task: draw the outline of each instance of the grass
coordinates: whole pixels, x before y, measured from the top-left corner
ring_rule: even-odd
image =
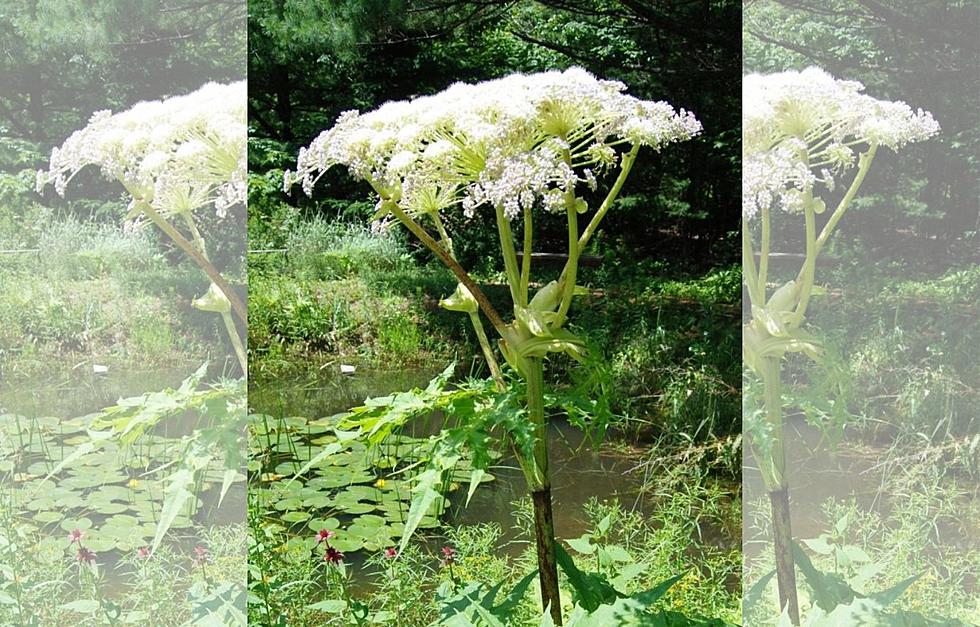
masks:
[[[452,291],[449,277],[429,267],[417,267],[403,242],[392,235],[375,236],[367,229],[316,219],[296,224],[285,237],[286,251],[251,255],[250,260],[250,296],[249,339],[253,372],[276,373],[290,368],[292,362],[324,354],[371,364],[407,367],[451,359],[452,354],[464,351],[458,337],[436,331],[450,317],[435,306],[443,290]]]
[[[135,554],[96,557],[97,568],[82,564],[64,536],[44,536],[7,516],[0,501],[0,623],[10,625],[30,624],[45,625],[68,623],[89,624],[186,624],[213,611],[227,620],[233,620],[232,615],[222,615],[218,609],[225,603],[230,607],[245,608],[241,583],[245,579],[246,557],[241,540],[244,529],[241,524],[200,530],[201,544],[208,552],[207,564],[193,562],[194,553],[163,546],[149,559]]]
[[[828,347],[829,374],[822,374],[803,359],[789,360],[790,386],[783,391],[787,399],[806,416],[807,422],[828,436],[816,450],[857,460],[866,469],[867,488],[855,496],[839,489],[821,503],[818,515],[822,530],[842,545],[857,547],[868,559],[849,564],[810,549],[808,553],[818,569],[839,575],[859,591],[876,592],[912,577],[918,577],[898,599],[893,608],[918,612],[930,618],[955,618],[974,625],[980,609],[977,603],[980,556],[978,520],[980,497],[975,481],[980,473],[980,385],[980,363],[975,359],[980,330],[977,302],[980,295],[980,267],[967,265],[938,269],[894,261],[871,265],[845,253],[838,268],[825,274],[831,291],[812,304],[809,323]],[[747,558],[745,580],[749,586],[772,568],[768,537],[767,502],[752,499],[749,509],[748,546],[759,547],[758,557]],[[776,624],[774,587],[760,609],[748,616],[753,625]],[[810,586],[800,581],[804,614],[812,596]]]
[[[603,287],[576,301],[572,319],[590,343],[591,359],[580,365],[559,357],[548,361],[552,380],[571,380],[575,389],[609,409],[619,434],[640,463],[649,456],[647,501],[655,501],[649,518],[610,503],[592,503],[581,514],[596,530],[609,517],[601,542],[623,547],[626,562],[599,565],[623,592],[637,592],[676,575],[684,575],[664,600],[663,608],[740,622],[740,503],[736,484],[721,485],[712,475],[737,473],[740,375],[739,315],[740,281],[738,269],[634,261],[625,253],[612,253],[600,267],[584,271],[580,282]],[[398,231],[378,235],[340,221],[282,219],[275,239],[261,236],[270,251],[250,255],[250,370],[268,381],[337,360],[393,370],[412,370],[458,359],[464,372],[475,342],[464,316],[438,308],[438,300],[453,291],[456,282],[441,266],[421,261]],[[514,504],[514,533],[496,525],[444,526],[426,540],[411,544],[399,558],[349,556],[343,569],[325,563],[311,538],[291,538],[283,523],[258,516],[258,504],[250,504],[251,582],[250,621],[272,625],[280,615],[295,624],[349,624],[355,608],[383,624],[428,625],[436,618],[447,599],[473,582],[508,590],[534,568],[529,502]],[[508,625],[538,625],[543,611],[533,584]],[[478,277],[492,301],[506,302],[506,288],[491,270]],[[672,483],[655,463],[670,451],[688,460],[672,466]],[[568,547],[582,570],[596,570],[596,556]],[[451,567],[440,560],[443,545],[452,545],[457,556]],[[532,279],[543,284],[557,269],[539,268]],[[518,551],[502,551],[503,538],[517,536]],[[563,580],[563,597],[570,602],[573,596],[568,581]]]
[[[835,573],[866,594],[885,589],[915,576],[915,581],[898,599],[893,608],[917,612],[931,618],[958,619],[973,625],[978,613],[976,593],[980,547],[970,541],[978,532],[975,521],[980,511],[976,491],[966,493],[954,482],[948,480],[903,487],[895,486],[891,497],[882,494],[880,506],[870,509],[852,499],[838,498],[827,499],[820,508],[826,533],[836,534],[835,528],[840,523],[839,543],[860,548],[869,559],[847,564],[836,561],[832,555],[820,555],[811,550],[807,551],[817,568],[824,572]],[[766,543],[768,536],[758,531],[767,527],[768,499],[761,498],[751,503],[748,516],[755,521],[749,527],[751,542],[759,545],[759,557],[745,560],[745,582],[749,587],[772,568],[771,546]],[[775,625],[777,621],[774,583],[765,599],[749,616],[747,625]],[[801,592],[802,613],[813,602],[810,590],[802,580],[798,582]]]
[[[439,615],[444,598],[476,582],[490,587],[499,583],[506,592],[534,568],[531,501],[525,499],[514,504],[514,541],[520,550],[501,551],[504,530],[496,523],[444,528],[426,543],[413,543],[394,560],[381,554],[369,556],[362,567],[347,564],[341,568],[324,562],[317,551],[301,543],[290,542],[280,526],[252,519],[252,594],[249,609],[250,624],[274,624],[270,617],[285,616],[290,624],[350,625],[352,607],[358,604],[380,624],[415,626],[430,625]],[[661,607],[699,615],[721,617],[735,624],[740,620],[739,589],[740,548],[737,542],[715,546],[701,538],[700,530],[709,524],[740,525],[740,502],[725,491],[714,489],[696,477],[688,477],[687,490],[664,495],[651,518],[625,509],[614,502],[591,501],[581,515],[588,519],[594,543],[606,547],[620,547],[615,568],[600,565],[599,570],[624,594],[644,590],[675,575],[684,575],[661,602]],[[521,599],[509,625],[538,625],[543,612],[534,584]],[[597,554],[577,551],[574,543],[566,545],[582,571],[597,571]],[[570,611],[573,594],[568,580],[562,577],[562,596]],[[451,547],[455,552],[451,565],[443,558],[442,547]]]
[[[0,282],[3,286],[0,313],[0,371],[7,380],[50,371],[52,364],[72,365],[89,360],[101,363],[139,363],[149,368],[205,359],[208,346],[219,333],[212,317],[189,306],[204,282],[198,271],[186,265],[175,265],[152,237],[152,232],[125,233],[115,226],[70,218],[52,219],[39,228],[33,245],[41,251],[0,255]]]
[[[980,295],[980,271],[977,267],[951,268],[936,276],[915,276],[914,271],[895,274],[896,268],[874,270],[845,267],[831,278],[831,285],[846,285],[847,289],[834,291],[813,306],[812,327],[827,342],[833,365],[829,379],[816,374],[802,359],[792,361],[791,373],[799,385],[815,385],[821,394],[832,393],[848,411],[832,417],[814,411],[810,417],[815,423],[839,422],[839,428],[847,427],[850,437],[890,450],[898,458],[910,452],[936,448],[963,449],[953,458],[942,459],[940,463],[976,477],[980,453],[965,454],[974,438],[980,438],[980,417],[974,409],[980,404],[980,363],[976,358],[976,347],[980,339],[980,318],[976,304]]]
[[[465,317],[438,308],[438,301],[456,287],[449,272],[434,263],[425,264],[414,258],[401,232],[374,235],[367,227],[316,218],[308,221],[285,222],[284,250],[250,255],[250,303],[249,332],[252,372],[275,376],[329,356],[392,369],[406,369],[456,359],[466,364],[476,343]],[[621,429],[686,442],[740,434],[739,411],[740,360],[739,327],[740,272],[733,267],[680,267],[658,262],[635,262],[624,252],[613,251],[599,268],[584,270],[581,282],[603,287],[576,301],[571,321],[589,341],[592,358],[583,366],[561,358],[551,359],[548,368],[556,381],[567,375],[605,399]],[[490,299],[504,301],[505,290],[492,274],[481,277]],[[549,281],[554,269],[541,268],[536,281]]]

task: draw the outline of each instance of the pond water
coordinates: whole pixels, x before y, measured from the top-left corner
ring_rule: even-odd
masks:
[[[76,526],[85,530],[87,547],[96,552],[109,595],[119,591],[127,582],[129,569],[121,564],[120,558],[151,542],[163,500],[162,485],[151,468],[176,461],[178,438],[190,431],[194,423],[189,415],[166,420],[127,449],[107,445],[68,466],[46,483],[42,479],[87,439],[84,428],[89,415],[116,404],[119,399],[176,387],[200,366],[192,363],[159,370],[110,369],[106,374],[94,374],[90,368],[56,369],[43,377],[15,383],[0,382],[0,435],[7,440],[0,448],[0,488],[15,499],[21,518],[36,525],[47,548],[56,551],[65,544],[68,530]],[[197,525],[214,526],[244,522],[245,481],[236,482],[220,500],[220,471],[207,470],[195,510],[189,517],[181,515],[165,541],[180,554],[189,555],[199,540],[193,530]]]
[[[822,439],[821,432],[798,415],[788,417],[784,434],[790,489],[792,533],[796,539],[811,539],[830,530],[836,522],[828,519],[823,506],[831,499],[841,502],[854,502],[858,510],[876,512],[885,519],[896,506],[895,497],[901,497],[887,481],[885,462],[888,444],[840,445],[836,452]],[[764,499],[763,510],[768,511],[767,493],[755,462],[747,453],[743,470],[743,492],[745,505],[743,509],[744,553],[749,560],[764,550],[770,550],[768,531],[760,529],[751,518],[755,500]],[[980,551],[980,519],[937,517],[934,530],[937,542],[949,550]],[[980,511],[980,486],[968,478],[961,480],[951,474],[940,480],[941,484],[961,492],[958,508],[962,511]],[[859,441],[845,437],[845,443]]]
[[[634,470],[650,453],[613,438],[597,448],[584,441],[582,433],[562,419],[556,417],[551,423],[549,431],[550,457],[556,536],[560,538],[578,537],[588,529],[584,505],[592,498],[603,500],[617,499],[625,508],[647,513],[653,504],[643,496],[643,473]],[[337,362],[285,380],[278,379],[275,383],[252,379],[249,397],[250,413],[292,417],[306,417],[311,424],[317,424],[321,418],[341,413],[362,404],[368,396],[380,396],[425,386],[442,368],[395,371],[360,368],[352,375],[340,375]],[[449,495],[448,507],[442,518],[443,522],[454,525],[496,523],[504,530],[500,552],[514,555],[522,551],[526,545],[518,542],[512,503],[528,495],[523,475],[512,456],[504,454],[491,470],[495,480],[480,486],[467,507],[465,486]],[[704,542],[727,547],[737,546],[741,539],[719,529],[703,529]],[[438,417],[427,424],[413,424],[412,436],[423,436],[433,433],[441,422]],[[349,561],[358,566],[365,557],[359,552],[349,556]],[[307,529],[300,527],[298,533],[311,533]]]

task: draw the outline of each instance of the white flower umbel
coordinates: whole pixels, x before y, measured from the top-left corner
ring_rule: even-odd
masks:
[[[625,144],[648,146],[658,150],[670,143],[691,138],[701,132],[701,125],[690,112],[675,110],[669,103],[644,101],[628,95],[622,82],[600,80],[580,68],[527,75],[519,74],[476,84],[456,84],[435,95],[386,104],[369,113],[347,112],[300,153],[296,172],[287,174],[286,187],[299,180],[308,194],[323,171],[335,165],[346,165],[357,178],[369,181],[382,198],[394,200],[411,213],[428,213],[459,204],[471,215],[479,206],[502,207],[510,220],[532,205],[553,209],[556,204],[547,200],[552,191],[566,192],[580,182],[595,186],[595,176],[609,171],[618,159],[614,146]]]
[[[87,126],[73,133],[62,146],[52,151],[49,170],[37,173],[38,192],[51,182],[59,194],[64,195],[68,183],[80,170],[90,165],[97,165],[106,177],[121,181],[133,197],[133,216],[140,215],[136,203],[144,202],[163,215],[186,213],[211,206],[222,216],[229,206],[244,202],[246,193],[247,145],[246,82],[227,84],[209,83],[192,93],[156,101],[141,102],[120,113],[101,111],[94,113]]]
[[[245,324],[246,312],[244,303],[209,260],[204,239],[194,218],[196,212],[213,209],[223,219],[228,208],[245,202],[247,181],[247,85],[244,81],[230,84],[209,83],[192,93],[156,101],[141,102],[122,112],[99,111],[92,115],[87,126],[70,135],[62,146],[52,151],[49,168],[37,173],[37,189],[39,193],[49,184],[53,184],[58,194],[63,196],[70,181],[78,172],[90,165],[98,166],[107,178],[118,180],[132,197],[126,220],[147,221],[157,226],[200,266],[212,281],[208,294],[194,301],[196,307],[221,314],[244,374],[248,370],[244,347],[231,316],[232,311]]]
[[[896,150],[908,143],[925,140],[938,132],[939,126],[929,113],[921,110],[913,111],[906,103],[880,100],[864,94],[861,83],[836,79],[818,67],[766,75],[752,74],[743,79],[743,211],[746,218],[753,219],[762,207],[801,211],[801,194],[811,192],[816,183],[822,183],[829,191],[835,187],[835,180],[857,164],[857,149],[881,145]]]
[[[927,139],[940,129],[930,113],[912,110],[906,103],[877,100],[864,94],[860,83],[835,79],[819,68],[810,68],[803,71],[747,76],[743,81],[743,201],[742,205],[743,277],[751,303],[751,320],[743,329],[743,362],[762,383],[764,394],[759,404],[764,411],[746,405],[746,441],[756,458],[771,500],[774,548],[780,605],[794,626],[799,623],[783,433],[781,370],[783,356],[789,352],[803,352],[818,362],[822,360],[821,344],[801,327],[814,286],[816,259],[862,185],[879,145],[896,150],[909,143]],[[769,292],[768,273],[774,211],[804,216],[805,260],[796,278]],[[821,195],[833,194],[838,187],[844,188],[836,206],[818,232],[816,216],[825,212],[828,204]],[[758,235],[760,244],[757,251],[753,243]]]

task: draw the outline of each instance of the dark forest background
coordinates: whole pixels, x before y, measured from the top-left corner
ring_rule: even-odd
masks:
[[[356,184],[339,171],[327,176],[313,200],[284,197],[279,190],[281,169],[293,167],[295,152],[332,123],[346,109],[369,110],[387,101],[437,92],[457,81],[475,82],[509,74],[581,66],[603,78],[622,80],[637,97],[666,101],[695,112],[705,127],[704,136],[657,154],[644,150],[619,203],[604,225],[605,238],[599,246],[614,247],[640,258],[677,256],[732,258],[731,234],[738,229],[739,193],[740,57],[740,7],[734,1],[544,0],[540,1],[404,0],[255,0],[249,3],[249,60],[252,182],[250,236],[267,247],[276,245],[275,223],[280,201],[329,218],[369,212],[367,188]],[[465,261],[490,270],[499,256],[479,243],[495,241],[489,232],[466,237]],[[557,221],[545,237],[563,241],[565,228]]]

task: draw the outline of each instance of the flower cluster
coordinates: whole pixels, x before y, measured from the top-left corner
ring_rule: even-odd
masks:
[[[344,553],[331,546],[329,541],[337,535],[336,532],[323,528],[318,531],[314,537],[314,547],[323,543],[326,547],[322,556],[322,560],[326,563],[337,565],[343,564]]]
[[[445,546],[441,548],[442,559],[441,563],[444,567],[455,563],[456,557],[456,551],[454,547],[449,546]]]
[[[229,206],[245,202],[247,161],[246,86],[244,81],[228,85],[209,83],[192,93],[156,101],[141,102],[126,111],[114,114],[108,111],[95,112],[86,127],[73,133],[62,146],[52,151],[49,169],[37,172],[37,188],[39,192],[50,182],[61,196],[72,177],[88,165],[99,165],[104,176],[120,180],[135,199],[149,203],[156,211],[169,214],[189,212],[212,204],[222,217]]]
[[[328,542],[332,538],[336,536],[336,533],[328,529],[324,528],[319,530],[315,536],[315,546],[323,542]]]
[[[210,553],[206,547],[198,545],[194,547],[193,552],[194,556],[193,561],[193,566],[200,567],[206,565],[211,559]]]
[[[800,209],[803,193],[812,191],[815,184],[820,183],[833,190],[836,177],[850,169],[856,162],[855,148],[883,145],[896,150],[908,143],[924,140],[938,132],[939,126],[928,111],[913,111],[906,103],[878,100],[863,93],[863,85],[853,81],[837,80],[818,67],[765,75],[752,74],[743,79],[743,215],[750,220],[761,208],[778,207],[791,211]]]
[[[69,532],[68,536],[69,548],[76,544],[78,545],[76,556],[79,563],[91,566],[95,564],[97,557],[96,553],[82,546],[82,539],[86,536],[82,530],[75,528]]]
[[[435,95],[388,103],[369,113],[344,112],[333,126],[300,151],[296,173],[287,172],[284,183],[287,191],[298,181],[309,195],[317,179],[332,165],[346,165],[355,177],[368,181],[383,199],[393,200],[412,213],[429,213],[460,204],[469,216],[480,206],[501,207],[510,219],[535,205],[553,211],[564,210],[563,194],[581,182],[595,189],[597,176],[616,164],[618,156],[615,146],[626,144],[649,146],[657,150],[670,143],[688,139],[701,132],[701,125],[692,114],[663,102],[644,101],[625,94],[625,84],[599,79],[579,68],[526,75],[518,74],[476,84],[458,83]]]

